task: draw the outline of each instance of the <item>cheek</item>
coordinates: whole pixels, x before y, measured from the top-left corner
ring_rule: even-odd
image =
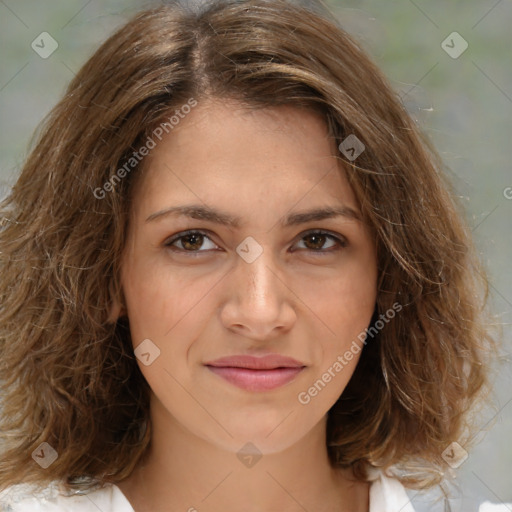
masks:
[[[143,350],[152,354],[147,366],[142,358],[137,361],[140,369],[153,391],[159,396],[164,396],[174,389],[174,397],[179,396],[179,389],[174,388],[174,381],[171,375],[183,381],[186,367],[183,363],[186,359],[189,347],[201,329],[196,312],[203,304],[200,299],[206,294],[208,288],[205,280],[193,282],[189,279],[185,281],[174,270],[173,272],[160,263],[148,261],[143,263],[134,262],[126,267],[123,282],[123,286],[133,348],[147,346],[150,350]],[[143,340],[151,340],[150,344],[142,345]]]
[[[142,339],[146,338],[155,339],[161,337],[167,325],[168,330],[171,326],[172,319],[168,313],[174,311],[176,301],[175,295],[169,292],[169,284],[166,278],[150,272],[138,272],[136,266],[130,276],[124,280],[123,286],[133,342],[135,346]]]
[[[306,279],[298,280],[296,284],[297,294],[311,310],[320,322],[325,347],[334,347],[341,348],[368,326],[374,311],[377,295],[377,276],[376,263],[372,253],[360,258],[347,258],[347,262],[336,272],[332,272],[323,279],[319,280],[312,276]]]
[[[209,312],[213,307],[211,302],[214,295],[212,291],[220,276],[212,274],[208,275],[204,273],[195,275],[191,273],[183,274],[160,261],[148,259],[140,262],[134,261],[127,265],[123,277],[123,286],[133,346],[137,347],[143,340],[150,339],[160,350],[159,365],[165,364],[166,368],[174,367],[176,361],[181,361],[186,357],[191,344],[201,333],[211,316]],[[148,371],[149,367],[141,369]]]
[[[314,338],[318,341],[314,368],[306,384],[297,396],[298,402],[312,414],[322,414],[333,405],[342,393],[355,370],[363,349],[364,333],[370,322],[374,311],[377,294],[376,285],[377,275],[372,259],[351,266],[347,271],[330,280],[323,293],[309,294],[308,301],[316,305],[313,310],[321,321],[317,324],[321,326]]]
[[[377,295],[377,271],[375,258],[372,252],[368,252],[358,259],[347,259],[347,264],[336,275],[325,281],[321,288],[303,286],[303,293],[308,297],[305,302],[312,305],[312,309],[320,321],[316,336],[318,344],[314,373],[309,380],[313,387],[306,391],[302,403],[319,395],[314,400],[317,406],[330,406],[336,401],[348,382],[356,367],[362,351],[365,330],[369,325],[374,312]]]

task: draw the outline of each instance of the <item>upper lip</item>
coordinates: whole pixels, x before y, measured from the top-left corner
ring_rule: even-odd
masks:
[[[259,370],[267,370],[286,367],[287,368],[300,368],[305,366],[304,364],[292,358],[276,354],[270,354],[272,355],[260,356],[258,357],[246,355],[238,355],[226,357],[207,362],[205,365],[219,367],[232,367],[245,368]]]

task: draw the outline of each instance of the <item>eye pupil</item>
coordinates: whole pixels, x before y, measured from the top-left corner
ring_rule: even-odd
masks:
[[[306,242],[306,246],[308,246],[308,242],[307,241],[308,239],[313,240],[313,245],[312,249],[321,249],[322,247],[325,243],[326,236],[321,234],[312,234],[305,237]],[[314,243],[316,239],[317,243]],[[317,244],[319,240],[320,244]],[[312,247],[307,247],[310,248]]]
[[[182,244],[185,249],[194,250],[196,250],[201,247],[203,240],[203,235],[198,233],[193,233],[182,237]],[[196,240],[190,243],[189,244],[188,240]]]

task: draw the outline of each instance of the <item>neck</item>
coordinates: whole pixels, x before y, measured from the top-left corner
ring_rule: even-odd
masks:
[[[175,421],[155,421],[154,415],[167,414],[154,406],[152,410],[152,438],[150,448],[143,462],[135,470],[129,478],[118,484],[136,512],[156,512],[172,510],[224,512],[267,512],[278,510],[285,512],[301,512],[305,510],[319,512],[364,512],[368,510],[368,484],[354,481],[349,470],[331,468],[326,449],[326,417],[299,442],[282,451],[260,456],[229,451],[208,440],[198,437]]]

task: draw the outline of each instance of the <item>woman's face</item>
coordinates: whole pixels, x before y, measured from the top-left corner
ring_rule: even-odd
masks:
[[[152,390],[152,416],[236,453],[249,440],[264,454],[279,451],[298,441],[319,424],[344,389],[360,357],[354,342],[370,322],[376,299],[376,254],[372,237],[359,218],[358,204],[336,157],[336,145],[328,137],[325,122],[314,113],[286,106],[250,112],[233,101],[204,101],[191,110],[150,153],[146,171],[135,191],[129,235],[123,261],[122,280],[133,343],[140,367]],[[258,357],[276,355],[294,359],[299,366],[275,369],[289,362],[267,360],[267,370],[249,368],[246,360],[211,363],[222,358],[241,355]],[[334,216],[310,213],[324,208],[338,211]],[[312,236],[311,229],[322,232]],[[187,211],[169,211],[179,207]]]

